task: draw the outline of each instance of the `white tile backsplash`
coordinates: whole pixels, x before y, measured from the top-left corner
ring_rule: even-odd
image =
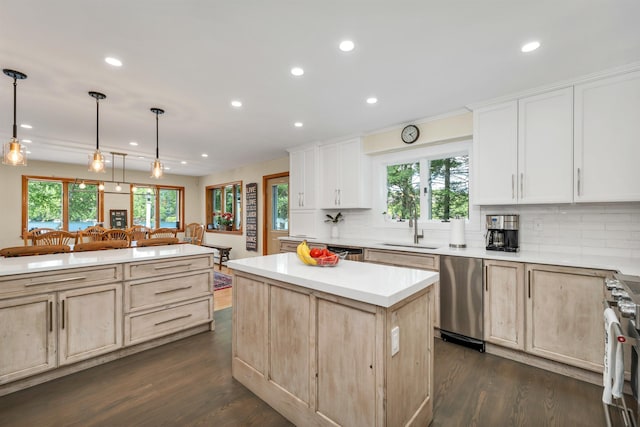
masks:
[[[599,204],[503,206],[484,206],[479,209],[481,230],[466,230],[465,236],[467,247],[483,248],[485,244],[484,236],[486,231],[484,224],[485,214],[520,214],[520,247],[527,250],[566,253],[577,253],[589,255],[616,256],[640,258],[640,203],[603,203]],[[342,237],[403,241],[412,242],[413,231],[408,226],[399,228],[395,227],[373,226],[375,213],[370,210],[344,211],[345,220],[340,225],[340,232]],[[425,242],[447,244],[449,240],[449,230],[431,230],[424,228]],[[328,237],[329,226],[325,230]]]

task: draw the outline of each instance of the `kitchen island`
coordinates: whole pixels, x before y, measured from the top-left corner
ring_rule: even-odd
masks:
[[[289,253],[228,261],[234,275],[232,359],[232,376],[296,425],[395,426],[422,426],[430,424],[433,408],[433,294],[431,285],[438,281],[438,273],[420,270],[347,261],[342,261],[335,267],[314,267],[302,264],[295,254]]]
[[[213,249],[185,244],[177,245],[81,252],[0,259],[0,395],[2,395],[194,334],[213,329]]]

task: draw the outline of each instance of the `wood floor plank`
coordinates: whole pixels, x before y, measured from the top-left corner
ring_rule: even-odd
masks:
[[[231,377],[231,308],[215,312],[217,330],[203,333],[5,396],[0,397],[0,426],[211,426],[222,427],[251,426],[270,427],[291,426],[289,422]],[[602,388],[495,356],[437,340],[435,344],[434,413],[433,427],[468,426],[563,426],[599,427],[605,424],[601,400]]]

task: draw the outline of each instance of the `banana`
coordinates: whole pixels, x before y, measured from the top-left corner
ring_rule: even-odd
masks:
[[[308,265],[317,265],[317,261],[312,257],[310,255],[310,249],[305,239],[297,247],[296,252],[300,260],[304,263]]]

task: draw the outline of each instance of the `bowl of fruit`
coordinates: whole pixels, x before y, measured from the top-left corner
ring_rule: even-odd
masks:
[[[310,248],[305,240],[298,245],[297,252],[298,257],[304,264],[309,265],[323,267],[333,267],[337,265],[341,259],[345,259],[348,252],[335,253],[330,251],[325,248],[324,249],[318,248]]]

